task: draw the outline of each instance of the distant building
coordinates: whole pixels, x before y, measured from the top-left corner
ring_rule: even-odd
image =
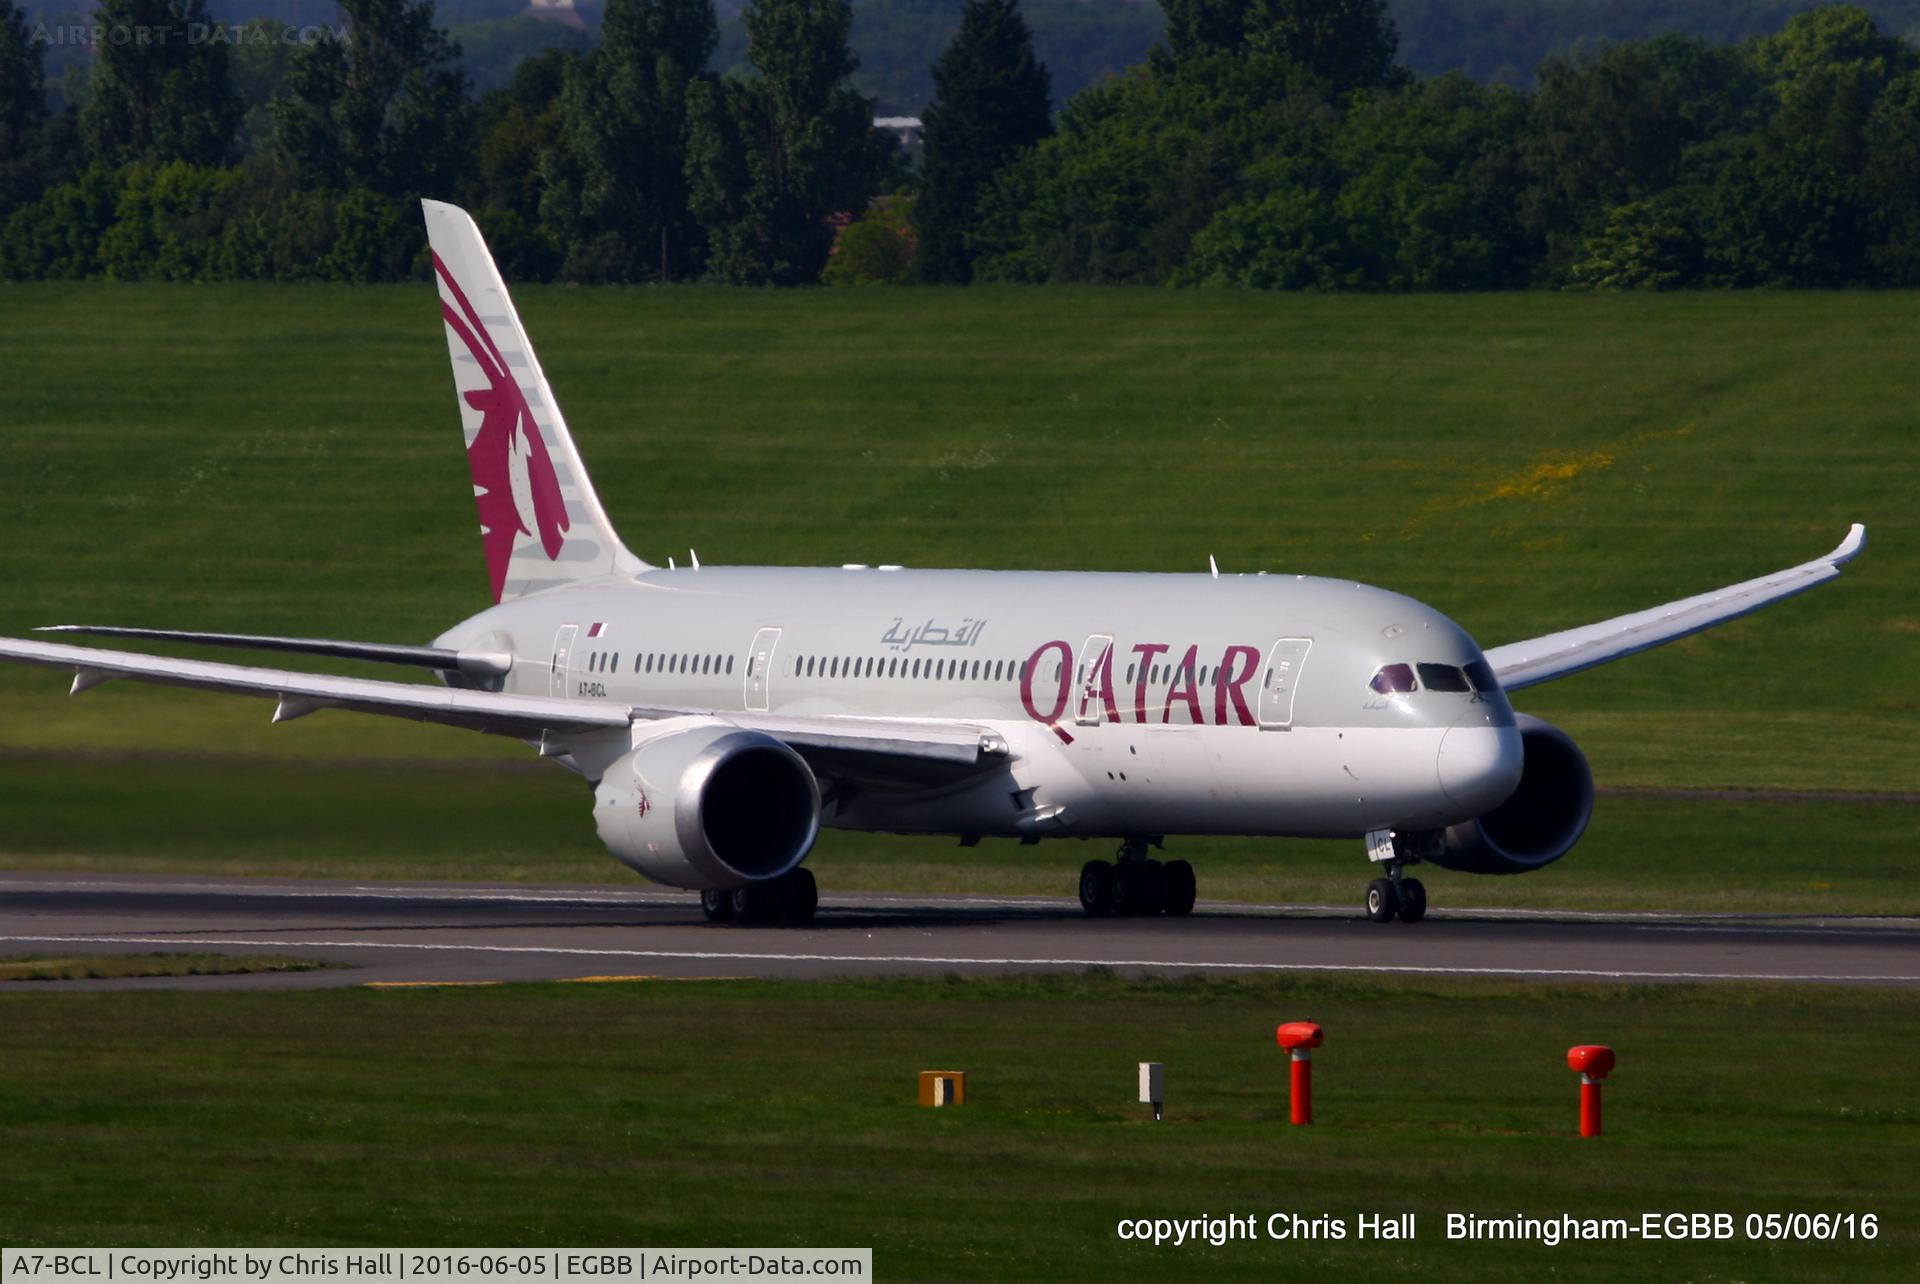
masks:
[[[918,117],[896,116],[883,116],[873,118],[873,129],[893,133],[901,145],[910,149],[918,148],[921,142],[922,122]]]
[[[531,0],[525,16],[583,29],[588,26],[576,7],[575,0]]]

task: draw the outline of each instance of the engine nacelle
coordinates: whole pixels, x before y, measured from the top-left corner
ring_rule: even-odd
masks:
[[[652,880],[690,889],[728,889],[775,879],[797,867],[810,851],[819,830],[820,798],[812,770],[791,747],[765,734],[717,721],[701,720],[675,730],[664,730],[639,744],[609,767],[595,789],[595,821],[600,836],[612,855]]]
[[[1447,869],[1483,874],[1516,874],[1539,869],[1565,855],[1581,837],[1591,815],[1594,793],[1591,772],[1584,754],[1567,734],[1551,724],[1527,715],[1516,715],[1524,756],[1520,783],[1506,801],[1484,816],[1447,828],[1441,852],[1426,858]]]

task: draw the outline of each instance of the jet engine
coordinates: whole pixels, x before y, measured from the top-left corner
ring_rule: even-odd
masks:
[[[1509,874],[1529,872],[1552,863],[1571,849],[1582,835],[1592,812],[1594,790],[1590,769],[1583,753],[1566,733],[1544,721],[1527,715],[1516,715],[1524,756],[1520,783],[1506,801],[1481,817],[1445,829],[1441,851],[1426,858],[1447,869],[1482,874]]]
[[[776,879],[799,866],[811,849],[819,829],[820,799],[813,771],[793,749],[773,737],[720,721],[702,720],[675,730],[661,730],[612,763],[595,788],[595,819],[600,838],[615,857],[654,881],[692,889],[730,889]]]

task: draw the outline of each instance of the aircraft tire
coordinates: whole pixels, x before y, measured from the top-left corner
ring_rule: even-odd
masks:
[[[1190,863],[1184,860],[1175,860],[1166,863],[1164,870],[1164,911],[1167,915],[1177,917],[1191,914],[1197,894],[1197,887],[1195,873]]]
[[[700,894],[701,907],[706,920],[713,923],[722,923],[730,921],[732,917],[732,907],[730,894],[727,890],[717,889],[705,889]]]
[[[817,882],[811,871],[803,867],[792,871],[783,877],[777,885],[780,902],[780,921],[794,925],[805,925],[813,920],[818,904]]]
[[[1148,860],[1138,867],[1140,894],[1135,912],[1141,915],[1153,916],[1166,912],[1168,884],[1164,864],[1156,860]]]
[[[764,884],[752,884],[731,890],[729,899],[732,921],[738,924],[762,924],[778,917],[779,902],[777,890]]]
[[[1120,862],[1114,869],[1110,884],[1109,900],[1112,914],[1118,917],[1136,916],[1148,911],[1144,908],[1148,892],[1146,871],[1142,865],[1128,862]]]
[[[1408,923],[1418,922],[1424,917],[1427,907],[1427,895],[1423,883],[1413,878],[1403,878],[1399,885],[1399,903],[1397,909],[1397,916],[1401,922]]]
[[[1091,860],[1084,864],[1080,875],[1079,896],[1083,910],[1091,917],[1106,917],[1114,912],[1112,896],[1115,868],[1111,863],[1103,860]]]
[[[1372,880],[1368,887],[1366,898],[1366,907],[1369,919],[1377,923],[1386,923],[1394,921],[1399,905],[1399,900],[1393,881],[1385,877]]]

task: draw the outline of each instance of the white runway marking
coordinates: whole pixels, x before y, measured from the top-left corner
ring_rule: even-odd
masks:
[[[1171,960],[1053,957],[958,957],[919,955],[859,955],[725,951],[693,951],[316,940],[102,936],[40,936],[0,935],[2,943],[117,944],[187,945],[267,948],[282,952],[292,948],[327,948],[357,950],[400,950],[722,961],[1068,968],[1112,968],[1273,972],[1322,972],[1642,980],[1920,983],[1920,974],[1803,974],[1346,964],[1175,961]]]

